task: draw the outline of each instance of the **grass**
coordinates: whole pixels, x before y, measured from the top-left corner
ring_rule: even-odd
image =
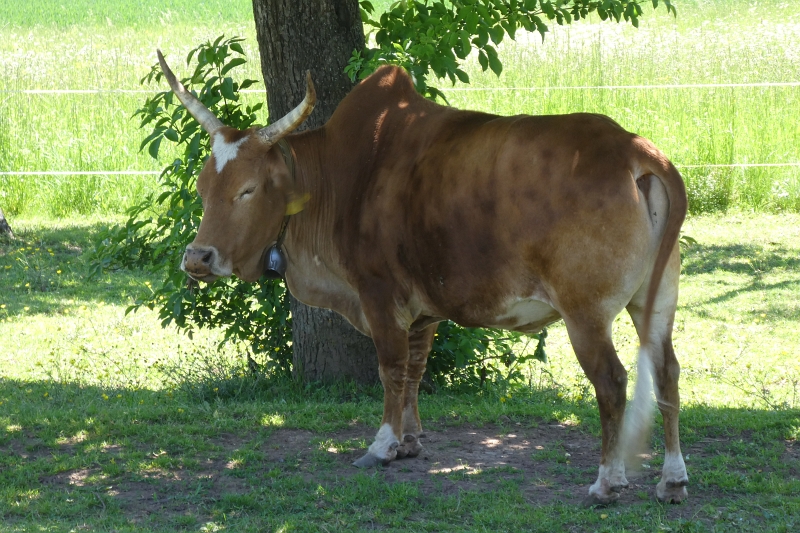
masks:
[[[67,3],[51,0],[41,0],[37,2],[7,2],[0,6],[0,18],[6,26],[22,28],[52,28],[65,29],[76,26],[138,27],[179,23],[192,23],[198,20],[206,20],[209,24],[223,22],[240,21],[243,13],[250,9],[251,3],[247,0],[215,0],[205,1],[199,4],[188,0],[165,0],[155,3],[143,0],[120,3],[112,0],[73,0]]]
[[[651,499],[663,455],[658,428],[644,475],[626,492],[624,504],[607,509],[583,509],[575,504],[596,475],[600,424],[592,391],[571,350],[563,326],[549,329],[547,365],[531,365],[526,382],[510,390],[444,391],[422,398],[423,424],[444,442],[425,445],[441,455],[363,473],[350,470],[348,458],[364,451],[379,422],[383,406],[381,389],[347,385],[319,388],[250,375],[242,346],[219,346],[219,331],[199,331],[191,341],[172,329],[161,329],[156,313],[145,309],[126,316],[126,307],[157,281],[140,272],[117,271],[88,280],[88,256],[98,232],[155,185],[154,177],[0,177],[0,202],[20,239],[0,241],[0,532],[45,531],[528,531],[794,531],[800,515],[800,367],[798,361],[800,303],[800,186],[794,169],[684,169],[694,214],[684,228],[699,244],[685,250],[681,300],[674,337],[682,368],[682,440],[691,482],[690,499],[682,506],[662,506]],[[544,44],[524,39],[503,45],[504,73],[499,80],[468,65],[473,87],[545,87],[535,91],[448,91],[452,104],[506,114],[600,111],[654,140],[677,164],[798,162],[798,87],[630,90],[555,89],[564,86],[799,80],[800,8],[792,2],[680,1],[678,19],[649,12],[640,29],[593,23],[555,29]],[[249,2],[81,2],[5,2],[0,10],[0,170],[158,170],[162,164],[136,152],[142,136],[130,116],[145,96],[139,93],[37,95],[18,92],[29,89],[138,89],[159,45],[176,66],[192,46],[221,33],[246,36],[250,58],[244,77],[260,77]],[[466,460],[465,449],[492,450],[473,436],[482,431],[498,441],[519,441],[524,464]],[[630,319],[622,315],[613,326],[622,363],[632,369],[637,343]]]
[[[48,530],[187,531],[295,531],[388,529],[397,531],[636,530],[722,531],[735,527],[747,530],[788,531],[795,529],[800,511],[796,442],[800,434],[800,368],[797,357],[800,280],[800,216],[739,214],[691,217],[686,228],[700,243],[685,252],[681,300],[674,340],[682,365],[682,439],[692,484],[688,503],[668,508],[651,501],[660,454],[649,459],[653,479],[630,489],[627,503],[605,510],[584,510],[573,503],[595,476],[600,422],[591,390],[571,352],[563,326],[550,329],[547,364],[531,366],[528,382],[509,391],[445,391],[422,397],[422,420],[434,436],[442,434],[441,457],[456,462],[442,473],[413,476],[415,468],[429,469],[421,458],[378,471],[351,472],[347,458],[363,450],[381,417],[381,389],[345,385],[322,389],[250,376],[240,346],[217,350],[218,333],[201,332],[191,341],[170,329],[161,330],[156,314],[145,310],[125,317],[125,307],[154,280],[135,272],[115,272],[88,282],[87,251],[106,219],[17,220],[18,240],[0,243],[0,531]],[[567,428],[525,447],[526,467],[483,464],[463,459],[464,443],[456,437],[486,427],[500,436],[545,430],[555,423]],[[621,316],[614,325],[614,336],[624,365],[633,367],[636,343],[630,320]],[[653,442],[658,453],[662,442],[658,431]],[[577,450],[592,450],[581,463]]]
[[[799,212],[800,184],[796,167],[743,168],[709,168],[702,165],[800,162],[800,130],[792,118],[800,112],[800,87],[641,89],[562,89],[587,86],[764,82],[797,82],[800,78],[800,5],[779,0],[757,2],[716,0],[679,2],[679,18],[647,8],[640,28],[594,21],[553,28],[543,44],[535,34],[502,43],[503,76],[482,73],[474,60],[467,65],[473,88],[494,90],[446,92],[453,105],[504,114],[588,111],[606,113],[627,128],[652,139],[676,164],[696,166],[681,168],[690,192],[690,209],[695,213],[743,209],[767,212]],[[260,72],[250,2],[204,2],[201,7],[178,0],[164,3],[149,0],[122,6],[109,2],[5,2],[0,20],[0,121],[0,171],[158,171],[175,154],[165,153],[158,162],[137,151],[143,136],[131,116],[146,96],[141,93],[60,94],[27,94],[19,91],[34,89],[142,90],[139,81],[155,61],[154,48],[161,47],[177,69],[189,49],[222,33],[247,37],[245,48],[251,60],[240,75],[259,80]],[[8,216],[63,216],[68,214],[119,213],[157,185],[155,176],[0,176],[0,200]],[[263,95],[246,94],[248,101],[257,102]],[[536,90],[495,90],[510,87]]]

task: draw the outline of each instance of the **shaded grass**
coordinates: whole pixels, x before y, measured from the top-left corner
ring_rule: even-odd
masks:
[[[309,396],[291,385],[280,386],[257,401],[192,404],[162,391],[116,389],[0,379],[0,397],[4,402],[0,436],[0,511],[6,531],[24,530],[35,523],[57,529],[84,522],[94,529],[171,531],[179,527],[197,527],[210,522],[240,531],[288,528],[308,532],[323,527],[356,531],[374,529],[434,531],[561,530],[567,528],[608,530],[667,527],[695,531],[725,530],[733,526],[769,531],[792,531],[800,509],[797,456],[786,456],[786,442],[798,438],[798,413],[694,406],[683,410],[684,442],[694,497],[707,502],[690,517],[675,518],[681,508],[665,508],[645,496],[640,505],[600,510],[581,509],[557,500],[539,504],[525,493],[532,480],[511,471],[486,471],[465,479],[479,488],[429,494],[416,483],[388,480],[381,471],[355,472],[344,477],[338,474],[341,464],[330,452],[309,453],[301,447],[283,461],[271,461],[267,451],[278,443],[271,437],[284,428],[297,428],[328,434],[379,416],[380,399],[346,401],[330,391]],[[544,391],[521,394],[505,406],[512,428],[515,421],[533,423],[582,418],[577,430],[597,433],[597,414]],[[425,424],[496,423],[495,399],[477,395],[436,396],[424,396]],[[589,484],[593,474],[547,458],[556,470],[553,475],[574,476],[576,484]],[[456,420],[448,412],[455,406],[469,414]],[[656,456],[651,468],[662,466]]]
[[[682,441],[692,484],[687,505],[667,508],[652,501],[652,484],[642,485],[638,504],[591,511],[566,503],[554,478],[585,490],[597,471],[569,463],[558,440],[529,454],[544,469],[540,480],[504,468],[442,474],[439,480],[462,484],[458,490],[426,492],[420,484],[391,477],[382,470],[342,474],[342,454],[365,448],[382,414],[382,390],[345,384],[324,388],[253,377],[238,347],[217,348],[215,332],[200,332],[191,343],[171,329],[162,330],[155,315],[146,310],[124,317],[124,308],[151,281],[142,273],[116,272],[87,283],[86,251],[105,220],[17,222],[19,240],[0,243],[0,322],[0,531],[25,531],[35,527],[64,532],[85,524],[90,530],[165,531],[225,528],[237,531],[292,530],[488,531],[575,530],[793,531],[800,515],[800,460],[795,446],[800,433],[798,390],[797,319],[800,224],[797,215],[732,215],[689,218],[686,231],[700,243],[685,252],[681,303],[674,337],[682,368]],[[596,403],[560,326],[548,336],[549,364],[531,366],[528,382],[509,391],[444,391],[421,397],[423,424],[429,428],[497,425],[501,433],[558,421],[596,441],[601,433]],[[629,319],[622,317],[614,325],[615,340],[626,368],[631,368],[637,343]],[[288,429],[314,432],[279,461],[270,452]],[[663,455],[660,418],[652,441],[657,453],[649,462],[654,472],[660,469]],[[543,502],[529,491],[544,484],[551,497]],[[226,368],[225,374],[208,372],[209,360]],[[170,368],[195,368],[176,380]]]

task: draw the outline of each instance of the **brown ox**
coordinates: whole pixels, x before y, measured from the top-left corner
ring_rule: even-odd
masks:
[[[503,117],[440,106],[419,96],[404,70],[384,66],[352,90],[323,128],[289,135],[311,113],[316,97],[309,76],[306,98],[295,110],[268,128],[240,131],[225,126],[178,82],[158,52],[162,69],[176,95],[212,137],[212,153],[196,182],[205,210],[195,241],[187,247],[182,268],[195,279],[209,282],[232,274],[252,282],[264,274],[267,251],[277,240],[286,260],[285,280],[292,294],[305,304],[333,309],[374,340],[385,394],[383,421],[373,444],[356,466],[369,466],[420,453],[422,429],[417,406],[418,387],[438,322],[447,318],[465,326],[487,326],[531,333],[563,318],[577,358],[595,388],[602,425],[602,451],[598,479],[589,489],[591,502],[610,503],[627,484],[623,458],[629,450],[622,432],[628,374],[618,358],[611,338],[612,320],[626,308],[641,340],[636,402],[637,423],[624,424],[633,436],[650,417],[650,366],[664,423],[666,447],[663,475],[656,492],[659,499],[678,503],[686,496],[687,476],[678,438],[679,366],[670,341],[678,293],[679,261],[678,234],[688,206],[684,185],[678,171],[650,141],[627,132],[606,116],[590,114]]]

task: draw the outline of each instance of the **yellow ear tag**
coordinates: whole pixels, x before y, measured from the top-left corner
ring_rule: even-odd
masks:
[[[310,200],[310,196],[308,193],[304,193],[302,196],[298,197],[291,195],[291,199],[288,201],[286,208],[286,215],[292,215],[296,214],[300,212],[305,208],[305,204]]]

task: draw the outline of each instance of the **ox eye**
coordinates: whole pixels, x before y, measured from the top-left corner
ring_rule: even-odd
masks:
[[[250,186],[252,187],[249,187],[243,191],[238,195],[237,199],[241,200],[250,195],[255,191],[255,186]]]

